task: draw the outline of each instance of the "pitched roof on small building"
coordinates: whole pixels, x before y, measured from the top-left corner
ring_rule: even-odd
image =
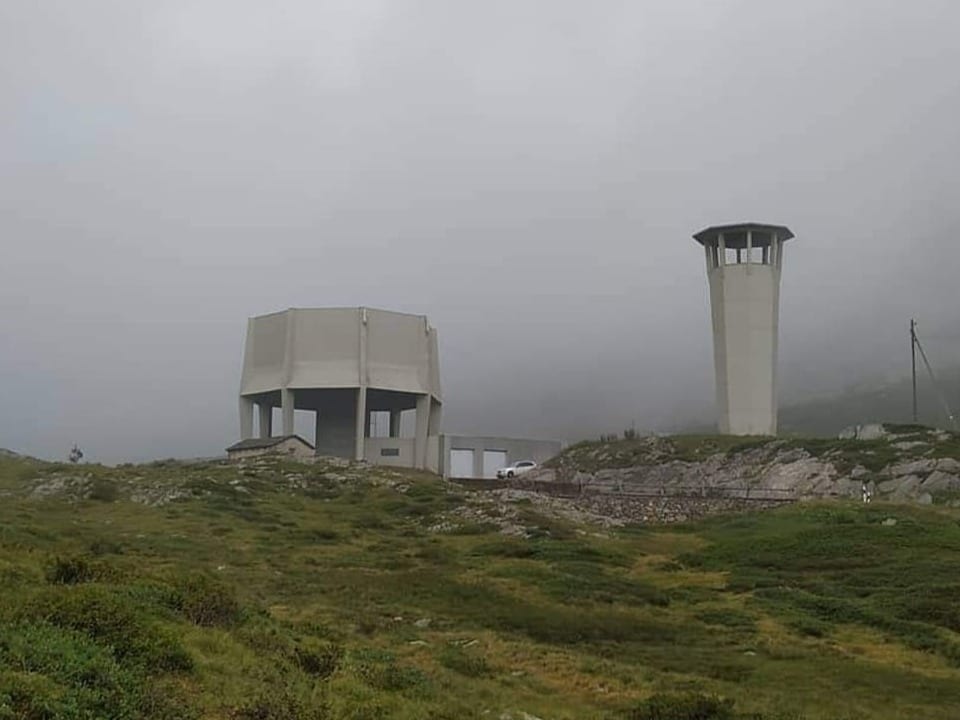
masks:
[[[311,449],[315,447],[299,435],[295,435],[276,436],[265,438],[254,438],[243,440],[227,448],[227,452],[244,450],[267,449],[278,445],[289,439],[295,439]]]

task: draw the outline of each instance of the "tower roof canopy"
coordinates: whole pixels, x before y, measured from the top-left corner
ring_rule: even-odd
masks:
[[[712,226],[692,235],[694,239],[703,245],[713,245],[718,243],[719,237],[722,233],[724,239],[724,243],[727,248],[747,248],[747,232],[752,232],[752,247],[762,247],[770,245],[774,234],[781,242],[795,237],[791,230],[785,226],[751,222],[733,224]]]

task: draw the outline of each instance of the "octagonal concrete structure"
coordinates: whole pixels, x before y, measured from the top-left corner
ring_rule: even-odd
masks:
[[[400,414],[406,410],[416,410],[416,434],[407,451],[412,467],[428,468],[428,446],[437,444],[442,410],[437,333],[424,316],[364,308],[328,308],[324,309],[293,309],[251,318],[248,322],[240,394],[241,440],[253,438],[254,408],[258,408],[260,437],[271,437],[273,408],[282,408],[282,435],[294,434],[294,410],[308,410],[317,413],[315,445],[317,453],[361,460],[367,459],[371,412],[390,412],[390,438],[400,438]]]
[[[795,236],[786,226],[750,222],[710,227],[693,236],[705,249],[711,303],[719,432],[724,434],[743,435],[776,435],[778,410],[777,397],[777,370],[780,280],[783,264],[784,243]]]

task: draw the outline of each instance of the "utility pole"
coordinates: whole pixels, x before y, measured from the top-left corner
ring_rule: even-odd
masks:
[[[911,349],[912,367],[912,398],[913,420],[914,424],[918,424],[918,410],[917,387],[916,356],[917,337],[916,334],[916,324],[915,319],[911,319],[910,324]]]

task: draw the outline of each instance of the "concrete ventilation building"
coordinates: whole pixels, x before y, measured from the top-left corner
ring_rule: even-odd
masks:
[[[777,375],[779,292],[785,242],[795,236],[786,226],[750,223],[709,227],[693,236],[705,249],[711,303],[719,431],[724,434],[743,435],[775,435],[777,431]]]
[[[425,317],[363,308],[333,309],[293,309],[249,319],[240,392],[241,441],[253,438],[255,414],[260,438],[272,437],[274,408],[281,409],[281,436],[293,436],[295,411],[303,410],[315,413],[315,453],[437,471],[442,398],[440,387],[437,334]],[[374,412],[389,416],[389,428],[384,437],[374,437],[371,420]],[[401,438],[401,414],[407,410],[415,412],[414,431],[412,438]]]
[[[306,452],[392,466],[425,469],[455,478],[493,477],[496,469],[519,460],[543,461],[559,453],[562,445],[558,441],[440,435],[442,405],[437,333],[424,316],[361,308],[338,309],[293,309],[252,318],[248,322],[240,395],[241,441],[228,449],[228,456],[238,459],[268,452],[293,453],[300,458]],[[306,410],[315,416],[314,447],[294,434],[295,414]],[[279,408],[280,428],[274,428],[274,414]]]

